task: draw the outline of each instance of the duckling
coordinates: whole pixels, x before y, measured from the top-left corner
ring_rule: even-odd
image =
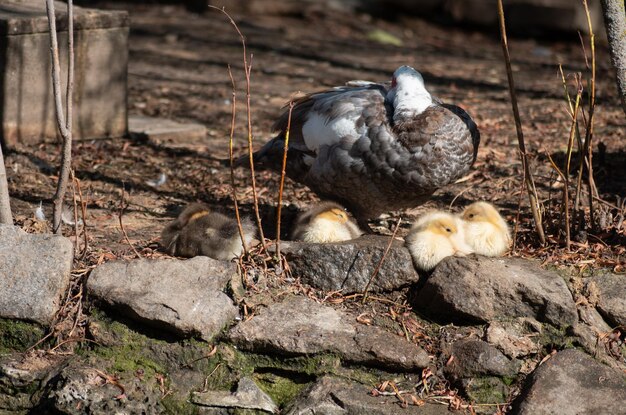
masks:
[[[445,257],[454,255],[461,256],[467,255],[473,252],[472,248],[466,244],[462,226],[460,219],[451,214],[440,211],[432,211],[423,215],[415,222],[405,240],[406,245],[410,252],[416,267],[424,271],[430,271]]]
[[[509,248],[512,241],[508,225],[494,206],[483,201],[473,203],[464,209],[461,215],[466,241],[473,249],[478,254],[491,257],[500,256],[504,254]]]
[[[333,202],[323,202],[309,209],[298,215],[291,235],[291,239],[315,243],[324,243],[344,241],[357,238],[363,234],[359,228],[352,220],[341,206]]]
[[[202,255],[221,260],[229,260],[243,253],[243,247],[239,233],[237,222],[222,214],[210,210],[208,206],[200,203],[192,203],[186,207],[176,219],[165,227],[161,235],[162,244],[169,254],[184,257],[191,257]],[[241,222],[246,246],[250,246],[255,238],[256,232],[254,225],[248,218],[243,218]]]

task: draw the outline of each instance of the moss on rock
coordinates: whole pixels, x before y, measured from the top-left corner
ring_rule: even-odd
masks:
[[[5,319],[0,319],[0,356],[15,352],[23,352],[43,338],[45,334],[44,330],[40,325],[19,320]]]
[[[472,403],[483,404],[499,404],[506,402],[510,390],[503,380],[497,377],[483,377],[479,378],[467,379],[463,381],[463,391]]]

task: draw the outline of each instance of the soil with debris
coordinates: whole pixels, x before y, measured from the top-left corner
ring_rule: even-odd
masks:
[[[210,345],[192,337],[182,341],[133,323],[105,313],[85,301],[84,280],[94,267],[108,261],[167,257],[158,246],[160,231],[186,203],[201,201],[222,212],[233,214],[229,169],[227,163],[233,95],[227,65],[232,68],[237,87],[236,104],[235,154],[244,154],[247,145],[245,80],[240,39],[224,15],[214,10],[198,16],[178,6],[101,3],[97,7],[129,9],[131,20],[128,88],[130,114],[200,123],[207,128],[206,140],[160,144],[138,137],[82,141],[74,145],[75,200],[86,204],[86,216],[77,236],[70,224],[63,231],[84,250],[75,263],[69,295],[47,338],[36,347],[54,351],[45,363],[40,350],[29,354],[52,368],[23,380],[0,381],[0,391],[15,390],[15,408],[33,408],[54,401],[55,412],[82,413],[73,393],[82,383],[101,388],[99,397],[89,396],[92,413],[106,413],[114,408],[152,413],[197,413],[206,407],[188,402],[188,393],[232,388],[224,401],[237,401],[241,395],[266,392],[234,390],[238,381],[252,375],[281,410],[290,407],[295,414],[337,404],[347,413],[379,413],[415,407],[427,414],[449,407],[465,413],[509,413],[513,404],[530,372],[561,349],[577,346],[591,353],[600,346],[617,367],[626,365],[623,329],[613,330],[603,320],[609,312],[591,316],[578,311],[587,326],[534,329],[533,322],[507,321],[500,327],[439,325],[412,310],[412,300],[406,288],[375,296],[365,306],[358,295],[317,290],[285,276],[283,267],[274,268],[265,282],[249,272],[260,264],[238,263],[244,275],[243,292],[229,286],[246,321],[289,295],[304,296],[340,310],[355,322],[399,334],[430,354],[433,367],[404,374],[395,367],[364,369],[368,361],[346,366],[332,347],[322,348],[321,355],[308,360],[279,345],[269,358],[261,349],[241,352],[226,335]],[[603,296],[585,277],[601,278],[605,271],[619,276],[624,270],[623,198],[626,192],[626,126],[606,45],[597,45],[597,86],[594,137],[594,167],[597,189],[594,226],[574,232],[572,249],[564,250],[560,206],[563,183],[548,160],[563,165],[571,124],[559,71],[590,73],[577,35],[554,40],[510,39],[510,49],[525,137],[539,194],[544,206],[548,246],[539,246],[522,183],[522,169],[498,34],[436,25],[410,16],[393,21],[379,20],[368,15],[317,11],[297,16],[234,15],[253,56],[251,82],[252,131],[256,148],[272,137],[271,126],[287,101],[298,94],[343,84],[352,79],[387,81],[395,68],[406,63],[420,70],[431,93],[467,109],[480,128],[482,140],[476,164],[468,176],[438,192],[428,204],[406,212],[391,212],[370,223],[379,234],[389,235],[401,217],[400,237],[406,233],[414,217],[431,207],[459,209],[475,200],[488,200],[497,205],[511,224],[515,223],[516,245],[510,256],[539,259],[562,275],[578,306],[603,307]],[[49,219],[60,155],[58,142],[31,147],[20,146],[4,155],[16,223],[31,234],[49,231],[34,215],[39,203]],[[256,175],[266,238],[274,238],[279,175],[261,170]],[[318,199],[309,189],[287,179],[284,196],[284,231],[299,209]],[[458,375],[453,359],[472,361],[472,348],[489,349],[497,368]],[[24,350],[34,343],[31,329],[0,322],[3,330],[21,340],[0,347],[0,352]],[[234,171],[239,204],[246,215],[253,216],[249,171]],[[37,381],[44,385],[51,377],[57,380],[54,393],[43,395],[18,389]],[[454,351],[455,341],[468,338],[488,340]],[[589,219],[588,188],[583,187],[584,218],[575,218],[581,223]],[[2,359],[1,373],[24,363]],[[580,358],[578,362],[603,373],[604,368]],[[500,350],[513,349],[506,358],[490,344],[496,344]],[[80,355],[80,363],[67,357],[70,352]],[[522,348],[527,358],[516,361]],[[240,410],[269,410],[239,406]],[[131,363],[119,358],[131,355]]]

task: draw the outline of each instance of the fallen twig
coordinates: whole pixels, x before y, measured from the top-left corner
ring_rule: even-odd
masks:
[[[76,183],[76,187],[78,192],[81,209],[81,215],[83,223],[83,228],[84,248],[80,258],[84,259],[88,251],[89,245],[89,241],[87,229],[87,220],[86,207],[87,205],[85,201],[84,203],[80,182],[81,181],[74,177]]]
[[[130,241],[127,234],[123,224],[123,215],[125,207],[124,202],[124,197],[125,193],[124,184],[122,184],[122,190],[120,204],[120,209],[118,215],[119,224],[123,235],[125,240],[132,249],[138,258],[142,258],[141,254],[139,253]]]
[[[379,262],[373,272],[363,292],[363,296],[362,303],[364,305],[367,300],[367,296],[370,286],[374,279],[378,274],[384,262],[394,240],[401,223],[403,219],[399,218],[394,230],[389,240],[389,242]]]
[[[74,257],[78,257],[79,245],[79,233],[77,203],[77,193],[75,183],[75,179],[73,170],[70,171],[72,183],[71,187],[72,191],[73,210],[74,228],[75,237],[74,252]]]

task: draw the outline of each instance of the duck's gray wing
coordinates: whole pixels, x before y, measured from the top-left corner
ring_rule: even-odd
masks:
[[[394,129],[398,142],[411,153],[411,158],[401,158],[415,168],[407,168],[407,183],[413,182],[418,183],[425,188],[437,189],[450,183],[465,175],[475,160],[478,145],[479,135],[476,125],[464,111],[458,107],[445,104],[432,106],[417,116],[395,125]]]
[[[480,142],[480,133],[477,125],[466,111],[460,107],[455,105],[449,104],[442,104],[443,107],[449,110],[460,118],[467,127],[470,132],[472,139],[474,149],[473,158],[473,163],[476,159],[479,146]]]
[[[301,175],[312,165],[322,146],[332,146],[344,140],[357,140],[367,126],[365,122],[365,112],[369,117],[373,111],[378,113],[387,123],[390,116],[390,109],[385,100],[387,90],[384,85],[372,83],[364,84],[359,83],[359,86],[350,86],[338,87],[331,90],[310,94],[295,101],[291,116],[291,122],[289,134],[288,176]],[[287,108],[278,119],[273,128],[278,134],[255,154],[255,160],[277,170],[281,167],[284,145],[289,119],[289,112]]]

